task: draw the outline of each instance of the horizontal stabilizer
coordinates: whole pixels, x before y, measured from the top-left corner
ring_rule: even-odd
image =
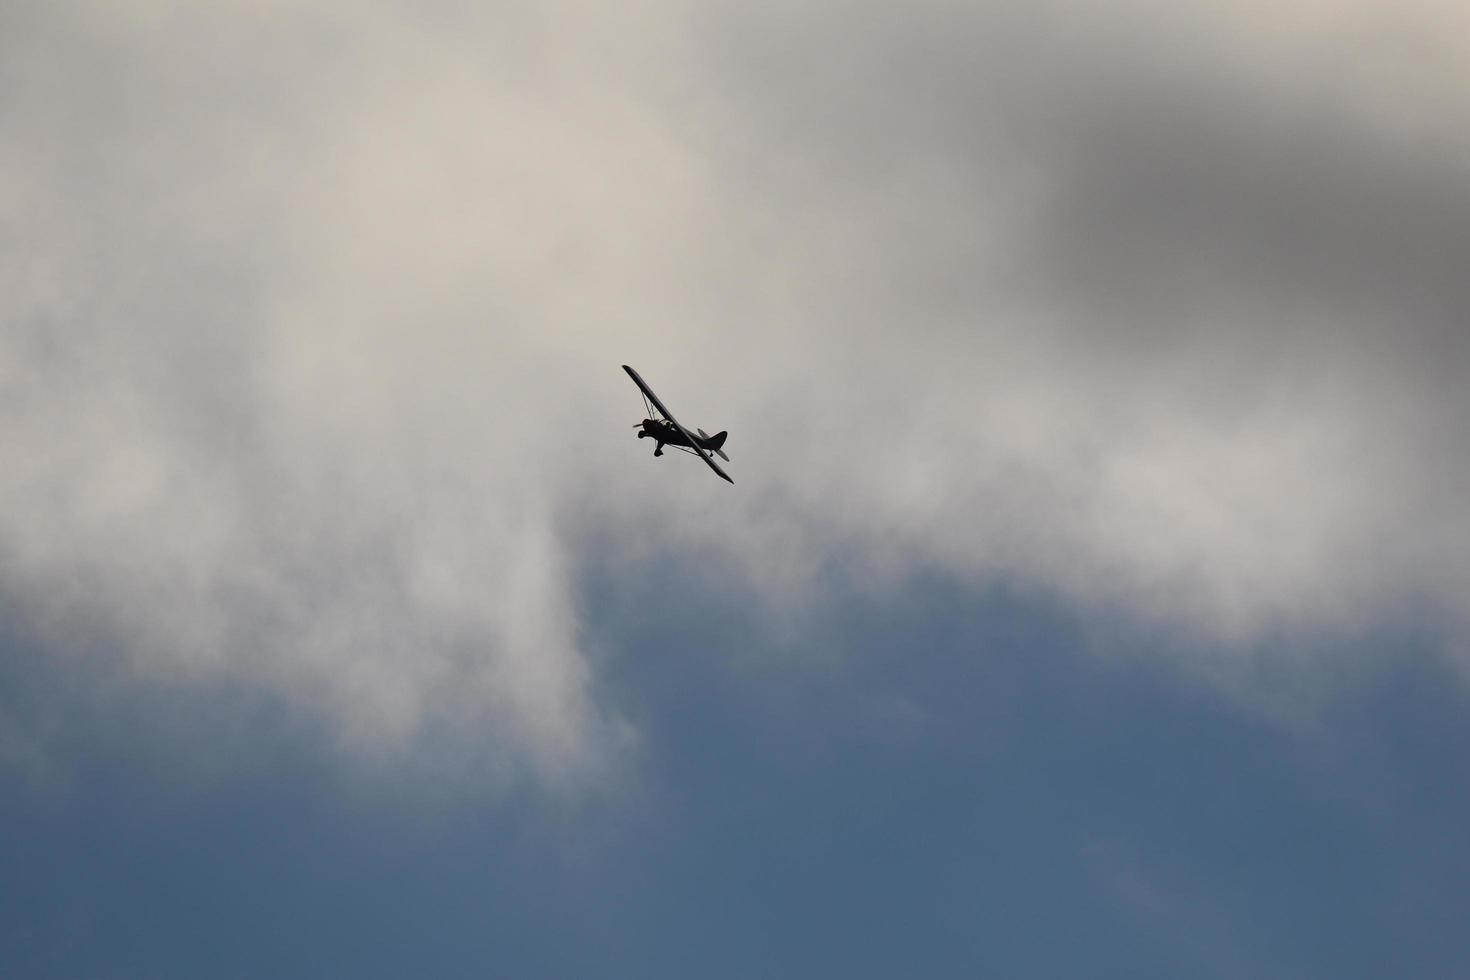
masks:
[[[728,434],[728,431],[722,431],[711,437],[701,429],[696,429],[705,448],[714,452],[722,459],[728,462],[729,458],[722,449]]]

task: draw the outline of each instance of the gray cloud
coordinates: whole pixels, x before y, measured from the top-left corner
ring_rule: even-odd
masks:
[[[237,676],[327,712],[350,745],[401,745],[432,725],[491,737],[491,757],[557,779],[615,753],[624,728],[599,705],[571,595],[585,530],[639,558],[695,549],[777,605],[842,585],[881,589],[920,569],[1020,582],[1232,647],[1277,630],[1349,630],[1424,609],[1462,636],[1470,583],[1465,347],[1467,200],[1460,44],[1446,7],[1170,11],[1139,3],[1100,13],[1034,5],[865,7],[639,4],[612,15],[565,4],[517,12],[455,6],[155,4],[57,7],[4,14],[0,205],[5,331],[0,343],[0,582],[16,606],[60,636],[103,636],[146,676]],[[625,430],[638,404],[616,365],[632,361],[696,424],[730,429],[738,487],[712,486],[696,468],[649,463]]]
[[[847,349],[871,347],[861,365],[878,376],[834,384],[831,401],[884,447],[895,484],[918,472],[924,502],[973,493],[934,514],[922,502],[891,496],[854,524],[920,515],[911,532],[952,565],[1003,570],[1243,637],[1275,623],[1334,623],[1379,614],[1411,593],[1457,608],[1465,588],[1463,518],[1453,490],[1465,477],[1464,402],[1452,386],[1467,360],[1462,322],[1470,297],[1457,273],[1470,225],[1463,203],[1463,141],[1444,121],[1463,102],[1452,86],[1400,85],[1394,95],[1359,101],[1366,88],[1398,77],[1360,36],[1348,58],[1340,31],[1275,30],[1276,25],[1126,7],[1107,16],[999,13],[981,18],[950,9],[831,34],[842,55],[805,70],[819,30],[838,21],[814,17],[803,43],[767,43],[757,27],[740,33],[751,70],[730,83],[759,143],[794,159],[775,185],[799,184],[814,219],[794,241],[788,302],[825,315]],[[909,412],[863,411],[872,391],[920,391]],[[1390,25],[1434,51],[1443,47],[1417,9]],[[838,471],[878,494],[886,477]],[[1345,60],[1366,63],[1353,73],[1332,74]],[[845,168],[833,146],[862,160]]]

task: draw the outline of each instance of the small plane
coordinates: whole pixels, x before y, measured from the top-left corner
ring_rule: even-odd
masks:
[[[722,449],[728,434],[725,430],[712,436],[697,428],[697,436],[692,435],[678,423],[633,367],[623,365],[624,370],[639,388],[644,398],[649,417],[633,427],[639,429],[638,438],[653,438],[655,442],[654,457],[663,456],[663,446],[668,445],[696,454],[722,478],[733,485],[733,480],[710,456],[711,451],[727,462],[729,458]]]

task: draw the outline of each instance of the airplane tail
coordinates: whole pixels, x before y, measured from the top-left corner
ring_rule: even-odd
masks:
[[[712,436],[708,435],[701,429],[697,429],[702,444],[706,449],[714,452],[722,459],[728,462],[729,458],[722,449],[728,435],[728,431],[722,431]]]

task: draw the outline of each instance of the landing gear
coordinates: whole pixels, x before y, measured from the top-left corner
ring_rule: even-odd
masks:
[[[647,419],[643,422],[634,426],[639,429],[637,436],[640,440],[649,437],[655,438],[656,445],[654,456],[658,457],[663,455],[663,447],[665,443],[657,437],[660,434],[656,425],[651,419]]]

